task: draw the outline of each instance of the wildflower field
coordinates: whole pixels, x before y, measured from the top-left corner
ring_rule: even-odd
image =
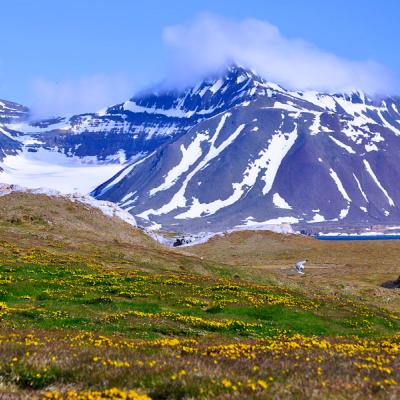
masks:
[[[400,337],[395,336],[400,326],[399,315],[382,308],[371,307],[344,297],[309,296],[277,286],[189,273],[151,273],[136,269],[108,269],[82,257],[53,254],[40,248],[21,249],[12,244],[3,242],[0,275],[0,301],[1,328],[0,345],[2,390],[21,396],[52,398],[132,398],[136,399],[199,398],[261,398],[289,396],[298,397],[355,398],[395,396],[400,372]]]
[[[205,260],[183,253],[161,250],[153,258],[137,244],[130,244],[129,253],[124,250],[127,243],[93,240],[92,248],[84,243],[68,243],[65,237],[43,236],[54,229],[61,235],[68,235],[61,230],[41,224],[4,222],[0,226],[0,398],[79,399],[309,399],[395,399],[400,397],[400,314],[372,299],[335,290],[328,292],[305,278],[292,285],[289,279],[278,279],[273,273],[255,274],[253,279],[236,265]]]

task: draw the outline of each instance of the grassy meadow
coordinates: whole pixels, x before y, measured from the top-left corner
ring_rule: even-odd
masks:
[[[397,311],[399,292],[378,288],[378,282],[395,277],[397,243],[389,242],[384,264],[380,270],[373,266],[377,244],[371,242],[336,244],[329,250],[330,243],[314,241],[310,239],[253,232],[240,233],[215,239],[204,245],[176,250],[166,249],[121,221],[107,218],[97,211],[57,198],[19,194],[0,198],[0,397],[6,399],[30,398],[49,399],[335,399],[397,399],[400,395],[400,315]],[[289,272],[292,261],[301,256],[311,258],[311,265],[305,277],[295,276]]]

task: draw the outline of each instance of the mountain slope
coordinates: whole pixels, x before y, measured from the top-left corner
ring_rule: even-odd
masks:
[[[168,141],[178,138],[201,121],[232,107],[240,102],[253,97],[257,80],[254,74],[242,69],[231,68],[227,70],[223,77],[206,80],[195,87],[180,91],[144,92],[125,102],[95,113],[78,115],[67,118],[56,118],[32,122],[29,118],[29,110],[14,104],[14,108],[24,110],[23,118],[15,118],[16,111],[10,107],[4,115],[6,133],[0,136],[0,161],[5,172],[0,176],[0,180],[25,186],[48,186],[66,192],[76,191],[88,192],[112,176],[121,169],[122,164],[146,156]]]
[[[18,140],[14,138],[15,133],[12,129],[8,128],[8,124],[13,123],[17,123],[26,119],[28,115],[29,111],[27,108],[19,104],[3,100],[0,100],[0,161],[8,155],[15,155],[22,147]],[[1,164],[0,166],[0,173],[1,171]]]
[[[179,231],[217,231],[238,227],[263,227],[283,223],[290,223],[315,229],[316,224],[327,227],[398,223],[400,216],[400,190],[397,185],[400,169],[397,160],[400,148],[400,98],[372,99],[360,92],[332,95],[309,92],[291,92],[252,75],[251,98],[244,98],[230,108],[201,121],[190,129],[187,134],[169,142],[144,159],[133,163],[94,191],[94,196],[116,202],[139,218],[139,222]]]

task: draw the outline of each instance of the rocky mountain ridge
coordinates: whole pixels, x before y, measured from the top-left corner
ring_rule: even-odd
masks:
[[[397,154],[400,149],[400,99],[395,97],[374,99],[359,91],[346,94],[326,94],[314,92],[289,91],[252,75],[252,98],[244,100],[227,110],[203,120],[193,127],[184,135],[167,143],[149,156],[129,165],[112,179],[102,185],[93,192],[95,196],[116,202],[136,216],[139,222],[168,229],[194,232],[247,227],[257,227],[285,223],[303,226],[314,224],[332,226],[360,224],[390,224],[399,222],[400,191],[397,184],[400,171]],[[243,70],[236,69],[236,81],[242,79]]]
[[[318,226],[352,226],[360,224],[396,224],[400,219],[400,190],[397,184],[400,173],[398,158],[400,147],[400,99],[396,97],[375,98],[358,91],[341,94],[329,94],[312,91],[291,91],[266,81],[253,72],[232,65],[227,70],[196,85],[181,91],[162,90],[142,93],[123,103],[92,114],[30,122],[28,109],[13,103],[1,102],[6,106],[0,109],[0,155],[3,159],[3,167],[12,180],[14,165],[7,161],[24,156],[36,161],[57,155],[51,165],[72,161],[95,167],[92,175],[87,174],[92,188],[99,185],[92,193],[97,198],[115,202],[135,216],[139,224],[149,227],[196,233],[248,227],[257,228],[280,224],[294,224],[300,228]],[[88,169],[72,169],[67,179],[72,179],[78,171],[83,180]]]

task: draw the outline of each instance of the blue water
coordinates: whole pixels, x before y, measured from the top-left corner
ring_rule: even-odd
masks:
[[[370,240],[400,240],[400,234],[394,234],[390,235],[369,235],[347,236],[339,236],[341,235],[333,236],[322,236],[316,235],[315,238],[319,240],[349,241]]]

